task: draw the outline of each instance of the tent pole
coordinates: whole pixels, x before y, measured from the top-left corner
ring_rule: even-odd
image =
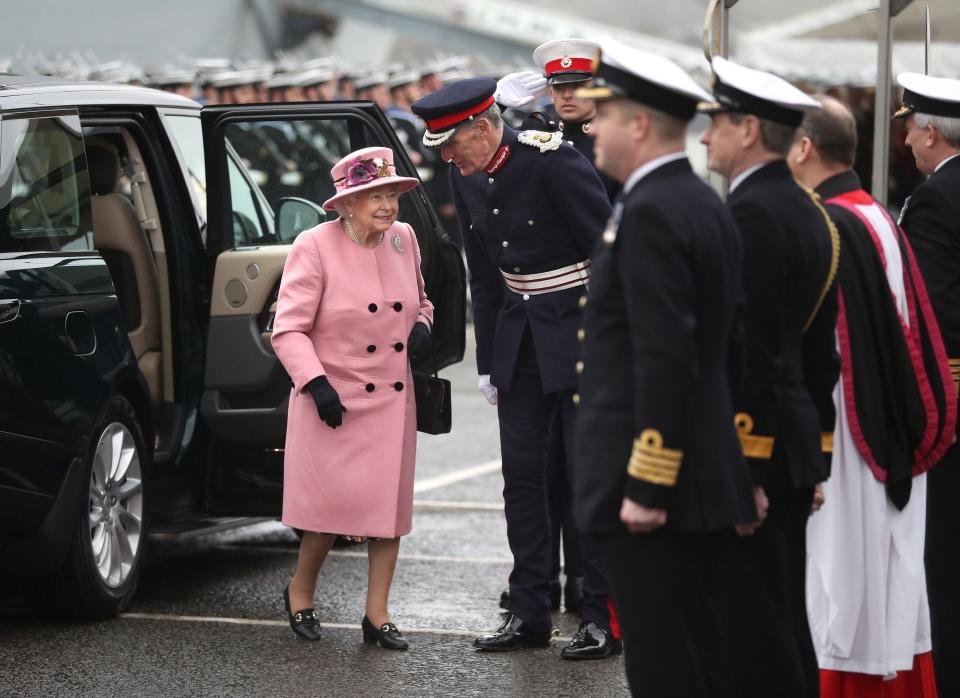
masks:
[[[892,75],[893,14],[890,0],[880,0],[880,27],[878,39],[877,76],[875,110],[872,180],[872,195],[885,207],[888,201],[890,119],[891,109]]]

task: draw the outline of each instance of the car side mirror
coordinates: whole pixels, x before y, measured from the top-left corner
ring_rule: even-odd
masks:
[[[275,228],[279,243],[292,242],[299,233],[318,225],[326,220],[326,212],[319,206],[313,202],[303,198],[294,197],[281,198],[276,213],[276,223]]]

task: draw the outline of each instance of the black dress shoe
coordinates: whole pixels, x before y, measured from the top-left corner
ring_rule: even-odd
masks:
[[[622,642],[614,639],[610,631],[600,628],[593,622],[581,624],[576,634],[569,644],[561,652],[561,658],[575,660],[600,659],[619,654],[622,650]]]
[[[393,622],[384,624],[378,628],[372,624],[365,614],[361,624],[363,635],[363,641],[367,644],[375,644],[379,643],[381,647],[385,649],[404,650],[408,649],[409,645]]]
[[[563,593],[565,610],[574,613],[579,612],[581,606],[583,578],[582,576],[575,576],[571,577],[567,577],[565,582]]]
[[[532,647],[545,647],[549,645],[551,636],[551,630],[536,631],[530,628],[528,624],[516,615],[512,613],[498,629],[494,634],[478,638],[474,642],[474,646],[485,651],[512,651]]]
[[[293,631],[300,637],[306,640],[314,641],[321,639],[321,627],[317,611],[313,608],[304,609],[298,610],[295,614],[290,611],[289,586],[283,590],[283,598],[290,625]]]
[[[561,599],[561,586],[558,578],[550,581],[550,604],[553,611],[559,610]],[[509,589],[505,589],[501,593],[499,601],[499,607],[506,611],[512,610],[510,591]],[[567,610],[577,610],[571,609],[568,604]],[[579,595],[576,602],[579,604]]]

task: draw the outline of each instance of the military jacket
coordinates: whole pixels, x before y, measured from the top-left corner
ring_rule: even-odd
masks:
[[[836,297],[834,279],[839,258],[839,239],[824,209],[794,179],[784,160],[767,164],[746,178],[729,196],[728,203],[741,232],[744,252],[744,282],[745,296],[742,380],[735,388],[736,419],[743,447],[757,484],[772,488],[807,487],[828,479],[830,459],[822,451],[831,449],[835,412],[831,396],[839,374],[839,358],[835,349]]]
[[[623,531],[618,515],[625,496],[645,506],[667,509],[667,529],[690,531],[720,530],[757,518],[750,476],[735,432],[729,374],[742,281],[740,238],[733,219],[715,192],[694,174],[686,158],[662,165],[640,181],[627,194],[619,227],[606,229],[593,259],[593,274],[584,319],[582,368],[574,463],[575,512],[581,529],[595,531]]]
[[[933,307],[947,352],[954,381],[960,391],[960,157],[956,157],[946,163],[915,190],[905,203],[900,223],[913,249]]]
[[[554,150],[519,143],[517,132],[505,126],[500,148],[488,168],[465,178],[452,166],[451,185],[460,224],[470,275],[479,374],[491,374],[491,382],[500,389],[509,390],[518,349],[526,327],[530,326],[545,393],[575,388],[577,377],[574,369],[579,351],[576,335],[581,323],[578,301],[585,287],[581,286],[539,294],[520,294],[507,289],[501,272],[517,275],[541,274],[589,260],[590,254],[610,214],[610,204],[595,169],[571,145],[562,143]]]

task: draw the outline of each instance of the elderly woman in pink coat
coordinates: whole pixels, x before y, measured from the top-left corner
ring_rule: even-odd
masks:
[[[292,380],[284,463],[283,524],[303,530],[296,571],[283,595],[291,627],[302,639],[317,640],[322,635],[314,598],[319,571],[337,535],[368,537],[369,576],[362,630],[364,642],[392,649],[407,649],[407,643],[390,619],[388,598],[399,549],[399,537],[411,531],[416,431],[415,402],[409,358],[429,351],[433,306],[425,295],[417,240],[411,226],[397,221],[399,196],[418,185],[418,179],[397,176],[390,148],[364,148],[344,157],[331,170],[337,193],[323,205],[341,216],[300,234],[294,242],[282,275],[272,345]]]

